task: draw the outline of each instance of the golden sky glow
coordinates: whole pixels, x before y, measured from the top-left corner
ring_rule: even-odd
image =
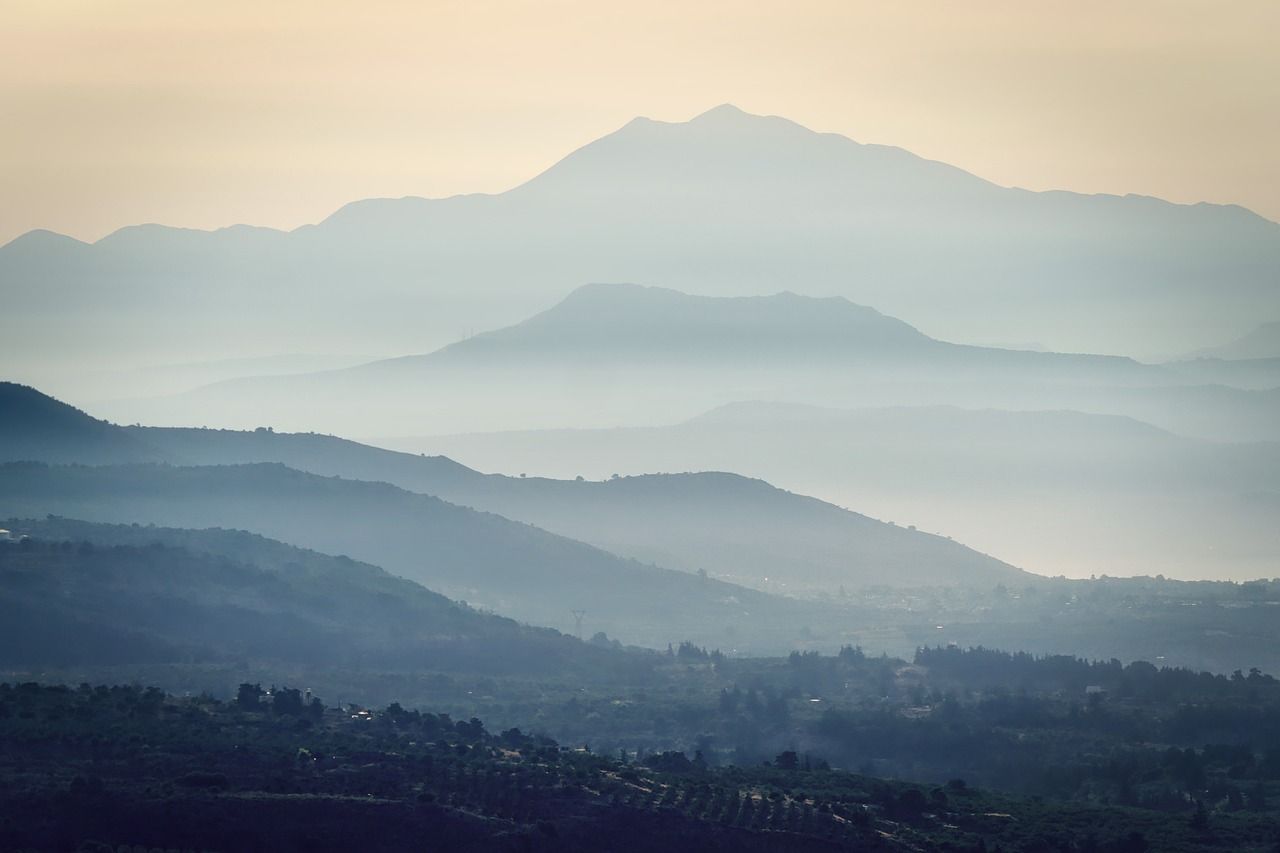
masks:
[[[680,121],[727,100],[750,112],[784,115],[813,128],[904,147],[1007,185],[1157,195],[1176,201],[1235,202],[1280,220],[1280,2],[864,2],[575,2],[300,1],[12,0],[0,4],[0,243],[37,226],[93,240],[125,224],[152,222],[206,228],[241,222],[288,228],[319,219],[355,198],[502,190],[536,174],[564,154],[639,115]]]

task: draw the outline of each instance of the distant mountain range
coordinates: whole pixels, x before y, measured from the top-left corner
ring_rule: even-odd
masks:
[[[1199,601],[1197,587],[1156,581],[1072,583],[1029,575],[941,538],[869,519],[738,476],[719,474],[626,477],[595,482],[482,475],[448,459],[389,452],[326,436],[110,426],[36,395],[36,408],[93,432],[123,433],[145,452],[188,464],[0,464],[0,520],[38,541],[68,541],[0,583],[0,608],[23,637],[14,667],[51,666],[75,681],[102,666],[147,666],[183,690],[222,685],[264,654],[293,675],[334,666],[375,679],[379,668],[466,667],[470,655],[484,656],[492,673],[509,672],[531,653],[530,676],[551,668],[571,677],[603,667],[645,668],[643,658],[580,655],[570,641],[486,616],[485,611],[573,632],[573,611],[585,610],[582,631],[600,651],[618,651],[613,640],[660,649],[685,640],[733,654],[774,654],[855,644],[900,654],[940,640],[1082,654],[1158,654],[1227,669],[1247,664],[1238,641],[1266,616],[1258,609],[1207,647],[1202,632],[1222,625],[1219,615],[1175,607],[1168,620],[1132,621],[1097,610],[1108,590],[1165,590],[1179,600]],[[752,424],[770,434],[783,419],[795,444],[823,457],[833,434],[848,441],[835,474],[856,471],[874,488],[896,480],[922,512],[937,498],[965,503],[1016,534],[1028,520],[1061,515],[1066,538],[1107,540],[1098,518],[1174,531],[1169,548],[1213,548],[1221,542],[1219,517],[1161,516],[1188,477],[1252,488],[1273,480],[1268,461],[1243,480],[1249,447],[1234,460],[1139,423],[1067,413],[828,412],[755,405],[733,407],[704,418],[706,443],[750,462]],[[460,503],[565,527],[691,569],[707,560],[708,576],[652,566]],[[1129,514],[1112,499],[1094,501],[1094,518],[1076,516],[1081,483],[1106,490],[1133,477],[1132,463],[1149,489]],[[1274,490],[1254,491],[1258,511],[1239,522],[1257,526],[1254,537],[1236,544],[1274,555]],[[780,596],[714,577],[717,564],[734,577],[767,570],[770,589],[805,592],[804,581],[829,592],[809,599]],[[39,418],[0,420],[0,460],[22,430],[38,429]],[[786,466],[804,458],[795,448],[756,443],[755,457]],[[1069,436],[1089,441],[1077,455],[1042,456],[1040,448]],[[625,463],[637,446],[627,430],[608,438],[613,456]],[[80,540],[123,551],[103,557],[79,554]],[[369,563],[479,608],[459,607]],[[993,455],[993,477],[971,467],[1008,444],[1013,456]],[[947,473],[949,447],[978,452]],[[1174,570],[1160,553],[1143,567],[1149,573]],[[599,450],[601,436],[582,430],[582,448]],[[0,392],[32,401],[31,391],[0,384]],[[1185,464],[1186,471],[1161,469],[1168,457]],[[266,458],[348,478],[307,473]],[[1222,513],[1241,509],[1223,492]],[[446,493],[458,504],[409,489]],[[1203,577],[1217,565],[1206,559],[1196,574]],[[314,644],[323,663],[301,654]],[[964,584],[911,589],[919,583]]]
[[[1167,367],[1190,380],[1206,384],[1217,384],[1240,389],[1266,391],[1280,387],[1280,357],[1248,359],[1229,359],[1203,357],[1194,359],[1168,363]]]
[[[1018,569],[945,539],[888,524],[737,475],[714,473],[632,477],[598,483],[484,475],[445,458],[396,453],[322,435],[159,428],[110,427],[28,388],[0,383],[0,405],[38,409],[66,422],[79,422],[94,437],[104,429],[138,454],[132,458],[117,452],[105,456],[68,432],[56,446],[31,449],[30,434],[41,434],[38,417],[0,423],[0,461],[41,460],[82,463],[163,461],[180,465],[258,467],[240,469],[246,489],[254,478],[301,493],[336,494],[373,505],[375,499],[412,507],[413,497],[372,484],[290,479],[298,471],[394,486],[511,518],[630,557],[689,572],[703,572],[752,587],[794,592],[871,585],[992,585],[1026,577]],[[281,513],[273,511],[256,521],[248,510],[229,507],[237,520],[233,524],[322,550],[354,554],[344,543],[365,538],[358,528],[298,533],[294,526],[261,527]],[[458,597],[489,603],[501,587],[509,595],[520,583],[486,588],[479,599],[462,584],[468,573],[460,556],[456,574],[410,574],[403,561],[378,550],[363,557]],[[232,523],[216,512],[202,522],[201,511],[162,507],[132,518],[98,502],[105,494],[91,500],[83,517],[195,526]],[[138,467],[126,479],[143,478],[158,495],[199,481],[212,484],[232,475],[215,469],[201,475]],[[487,531],[500,519],[463,512],[450,537],[475,523]],[[462,511],[458,506],[423,504],[422,513]],[[542,613],[540,624],[562,624],[563,612]],[[483,542],[475,553],[476,560],[498,559]],[[289,525],[305,523],[299,509],[291,508]],[[260,463],[279,463],[297,471],[263,468]],[[531,536],[526,527],[512,525],[519,539]],[[75,507],[47,511],[83,516]],[[391,533],[395,541],[422,531]],[[380,528],[389,522],[380,517],[368,523]],[[191,498],[199,505],[209,497],[195,493]],[[265,499],[255,494],[253,507]]]
[[[772,293],[783,287],[871,304],[950,341],[1038,340],[1053,350],[1148,354],[1186,351],[1237,335],[1260,319],[1280,318],[1280,226],[1236,206],[1172,204],[1143,196],[1097,196],[1003,188],[962,171],[897,149],[814,132],[782,118],[751,116],[726,104],[681,124],[640,119],[574,152],[536,178],[505,193],[436,199],[377,199],[352,203],[318,224],[287,232],[241,226],[206,233],[147,224],[124,229],[90,245],[48,232],[31,232],[0,248],[0,358],[27,377],[92,359],[104,367],[299,351],[385,352],[426,352],[473,331],[517,322],[571,287],[591,281],[636,281],[710,295]]]
[[[686,419],[714,407],[747,399],[830,406],[957,405],[969,408],[1064,409],[1130,416],[1188,436],[1251,442],[1275,438],[1280,417],[1280,389],[1266,384],[1264,368],[1244,388],[1212,383],[1225,373],[1209,375],[1182,365],[1149,365],[1121,357],[1010,350],[957,345],[935,340],[899,320],[837,297],[821,299],[786,293],[763,297],[705,297],[634,285],[596,285],[579,288],[563,301],[515,326],[483,333],[429,354],[383,360],[343,370],[227,381],[172,397],[104,403],[99,408],[117,421],[252,428],[264,424],[295,431],[317,429],[359,436],[417,435],[519,429],[658,425]]]
[[[1280,359],[1280,320],[1262,324],[1245,335],[1222,345],[1201,350],[1193,354],[1194,358],[1227,360],[1272,360]]]
[[[883,518],[950,534],[970,545],[1046,574],[1156,574],[1243,579],[1274,576],[1280,553],[1280,531],[1273,522],[1280,474],[1280,442],[1217,443],[1181,437],[1129,418],[1067,411],[1007,411],[928,406],[841,409],[780,403],[744,402],[721,407],[686,421],[661,427],[514,431],[403,439],[390,445],[409,451],[430,448],[479,467],[556,477],[582,475],[590,479],[648,471],[681,471],[697,465],[736,471]]]

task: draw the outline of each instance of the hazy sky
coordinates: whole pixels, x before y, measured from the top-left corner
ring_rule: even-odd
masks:
[[[1280,2],[1134,2],[743,2],[657,2],[653,0],[486,2],[272,0],[235,2],[9,0],[0,4],[0,243],[38,226],[93,240],[127,223],[152,222],[207,228],[238,222],[287,227],[319,219],[354,198],[502,190],[536,174],[569,151],[639,115],[681,121],[723,101],[864,141],[896,144],[1011,186],[1154,194],[1177,201],[1237,202],[1280,220]]]

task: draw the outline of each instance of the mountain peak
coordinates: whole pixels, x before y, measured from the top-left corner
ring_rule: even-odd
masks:
[[[610,353],[650,350],[667,355],[755,352],[778,346],[792,353],[804,350],[829,352],[831,347],[869,349],[930,346],[937,343],[907,324],[841,297],[816,298],[787,292],[758,296],[729,297],[694,295],[666,288],[625,283],[596,283],[579,287],[557,304],[515,326],[484,334],[446,349],[456,352],[514,346],[543,350],[579,347]]]
[[[743,119],[757,119],[763,116],[750,114],[733,104],[726,102],[705,111],[692,118],[689,123],[720,121],[737,121]]]
[[[575,288],[556,307],[567,305],[609,303],[624,300],[635,301],[646,300],[650,301],[678,299],[687,295],[673,289],[627,282],[592,282]]]
[[[658,120],[648,116],[636,116],[621,127],[618,131],[646,132],[661,128],[700,127],[740,127],[767,121],[787,121],[776,116],[766,116],[750,113],[731,103],[726,102],[710,108],[685,121]]]
[[[597,308],[612,306],[631,308],[644,304],[657,305],[680,305],[684,310],[735,311],[757,310],[771,312],[783,307],[825,313],[832,311],[844,311],[870,317],[878,317],[890,322],[901,322],[884,315],[872,308],[854,302],[842,296],[813,296],[785,290],[770,294],[743,296],[710,296],[694,294],[666,287],[623,282],[592,282],[574,289],[559,303],[543,313],[553,313],[563,308],[582,306]]]
[[[70,236],[46,229],[33,229],[20,235],[0,246],[2,250],[9,252],[30,251],[35,252],[57,250],[75,251],[89,245]]]

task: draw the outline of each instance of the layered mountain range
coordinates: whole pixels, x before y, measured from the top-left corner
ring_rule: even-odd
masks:
[[[215,665],[250,660],[317,667],[399,669],[515,675],[570,673],[604,679],[620,669],[643,678],[644,659],[580,643],[564,635],[473,610],[369,564],[298,548],[242,531],[100,524],[57,518],[5,521],[24,530],[24,544],[0,548],[0,663],[12,667],[99,667],[153,665]]]
[[[229,678],[346,667],[372,690],[382,669],[509,673],[527,659],[567,674],[624,670],[642,681],[653,659],[622,652],[616,641],[659,649],[688,641],[735,656],[856,646],[902,654],[942,639],[1047,652],[1154,655],[1218,669],[1237,667],[1268,633],[1266,583],[1240,586],[1152,579],[1081,581],[1037,577],[938,536],[869,518],[738,475],[712,473],[561,480],[481,474],[447,458],[398,453],[321,435],[114,426],[18,385],[0,384],[0,503],[5,553],[0,605],[13,615],[20,647],[13,665],[60,667],[61,678],[149,676],[182,689],[206,689]],[[1128,421],[1115,425],[1085,415],[944,412],[956,445],[998,447],[1026,428],[1047,438],[1085,434],[1123,455],[1145,440],[1158,462],[1162,447],[1185,450],[1185,441]],[[856,437],[859,421],[878,421],[908,441],[930,427],[887,412],[813,412],[737,405],[699,420],[712,424],[788,422],[796,440],[824,452],[823,419]],[[880,444],[854,463],[875,486],[896,463],[893,447]],[[591,636],[594,652],[486,613]],[[1122,618],[1134,595],[1156,599],[1163,617],[1148,621]],[[1005,470],[1010,503],[1036,505]],[[1095,476],[1081,460],[1059,459],[1042,471],[1079,466],[1080,480]],[[1211,599],[1241,608],[1228,626],[1220,607],[1188,607]],[[916,475],[902,485],[917,496],[933,490]],[[629,442],[621,440],[612,453],[627,460]],[[1022,518],[1008,512],[997,518],[1016,528]],[[936,431],[934,454],[949,452]],[[1015,467],[1032,464],[1034,448]]]
[[[229,380],[177,395],[105,402],[96,407],[118,421],[251,428],[265,424],[294,431],[315,430],[378,437],[519,429],[659,425],[690,418],[718,405],[754,400],[833,406],[958,405],[968,408],[1065,409],[1133,417],[1185,435],[1218,440],[1251,441],[1273,439],[1280,414],[1280,393],[1266,378],[1237,387],[1185,364],[1155,365],[1120,357],[956,345],[930,338],[903,322],[838,297],[816,298],[787,293],[757,297],[706,297],[635,285],[590,285],[517,325],[477,335],[428,354],[381,360],[341,370]]]
[[[823,622],[835,628],[842,618],[836,610],[767,593],[869,586],[969,585],[980,588],[1032,581],[1033,576],[946,539],[888,524],[736,475],[716,474],[622,478],[603,482],[486,476],[446,459],[395,453],[326,436],[226,431],[119,427],[98,421],[20,385],[0,385],[4,410],[42,413],[0,421],[0,511],[3,516],[37,518],[50,514],[96,522],[153,524],[186,528],[221,527],[247,530],[304,547],[368,561],[450,596],[534,624],[569,628],[572,609],[590,609],[591,625],[625,641],[661,645],[683,636],[717,644],[741,635],[740,645],[790,643],[802,627]],[[35,441],[44,419],[80,424],[83,440],[67,428],[54,440]]]
[[[58,374],[69,390],[76,380],[56,370],[86,363],[156,364],[285,352],[350,353],[428,351],[475,330],[518,322],[577,284],[593,281],[634,281],[708,295],[769,294],[785,288],[872,305],[942,338],[965,342],[1037,340],[1050,349],[1150,356],[1208,347],[1280,315],[1280,226],[1237,206],[1171,204],[1154,198],[1029,191],[998,186],[961,170],[893,148],[815,132],[779,117],[752,116],[725,104],[684,123],[639,119],[569,155],[533,180],[497,195],[365,200],[348,205],[319,223],[288,232],[239,225],[209,233],[147,224],[123,229],[90,245],[48,232],[31,232],[0,248],[0,356],[32,380]]]
[[[429,447],[473,465],[550,477],[581,475],[592,478],[649,471],[679,471],[698,466],[731,470],[883,518],[951,534],[961,541],[1042,573],[1074,576],[1156,574],[1244,579],[1274,576],[1280,551],[1280,533],[1273,521],[1280,502],[1280,441],[1216,442],[1184,437],[1128,417],[1061,410],[1017,411],[937,406],[839,408],[757,401],[729,404],[677,423],[654,427],[514,431],[407,438],[389,444],[410,451]]]

